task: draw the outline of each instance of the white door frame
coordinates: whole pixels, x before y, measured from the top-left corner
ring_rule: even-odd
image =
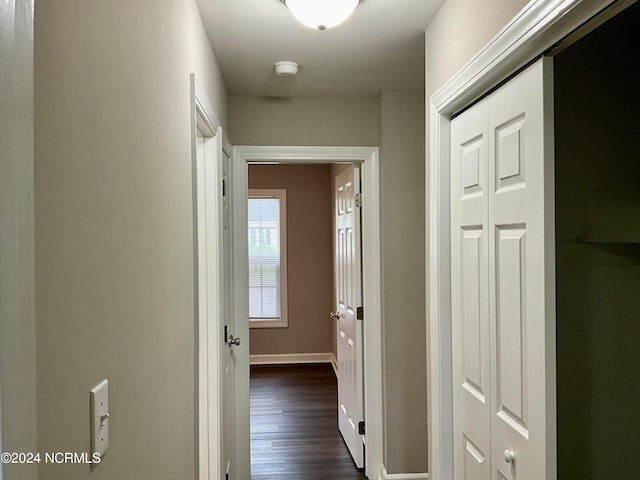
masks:
[[[430,480],[453,480],[453,442],[451,320],[450,179],[450,122],[453,115],[469,105],[565,37],[613,2],[613,0],[533,0],[497,34],[491,42],[429,99],[429,137],[428,179],[429,204],[427,222],[429,226],[429,243],[426,250],[429,260],[428,278],[430,305],[428,322],[430,362],[429,461]]]
[[[363,207],[362,211],[363,305],[366,316],[364,332],[364,364],[366,441],[366,454],[365,469],[371,480],[378,479],[382,468],[382,362],[381,323],[381,277],[379,151],[377,147],[242,146],[233,146],[233,242],[235,247],[234,270],[234,282],[236,322],[237,335],[246,340],[242,350],[236,350],[237,358],[236,368],[238,372],[236,394],[237,421],[236,465],[239,478],[250,478],[249,397],[249,373],[248,264],[247,213],[248,178],[248,163],[282,164],[301,163],[309,164],[348,163],[362,163]]]
[[[216,187],[221,182],[220,169],[224,135],[214,110],[206,95],[196,80],[195,74],[190,74],[191,108],[192,185],[193,195],[194,301],[194,330],[195,394],[194,398],[195,458],[196,479],[201,480],[218,480],[214,478],[220,470],[222,433],[220,411],[222,405],[220,387],[221,381],[218,368],[220,352],[219,330],[218,326],[221,308],[219,283],[222,271],[219,263],[222,246],[220,236],[199,235],[199,227],[206,229],[206,220],[197,209],[204,206],[207,198],[213,200],[206,206],[213,209],[208,216],[218,224],[220,207]],[[213,160],[213,168],[207,168],[198,160],[197,131],[210,140],[204,141],[205,161]],[[200,281],[201,275],[207,276],[205,284]],[[202,316],[201,305],[205,305],[206,314]],[[213,268],[206,267],[208,262]],[[205,225],[198,225],[203,220]],[[212,274],[210,279],[207,273]]]

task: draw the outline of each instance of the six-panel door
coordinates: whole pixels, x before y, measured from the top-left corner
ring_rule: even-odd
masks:
[[[357,466],[361,469],[364,465],[364,452],[363,437],[359,434],[358,423],[363,420],[363,380],[362,323],[356,316],[357,308],[362,305],[361,277],[360,209],[356,204],[356,194],[360,192],[359,166],[351,166],[335,178],[335,238],[336,242],[335,263],[337,312],[338,412],[339,429]]]
[[[555,259],[553,169],[553,131],[551,73],[551,59],[542,59],[452,121],[452,317],[454,401],[454,472],[456,480],[553,480],[556,476],[555,406]]]

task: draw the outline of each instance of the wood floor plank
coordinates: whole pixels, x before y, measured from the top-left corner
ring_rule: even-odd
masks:
[[[294,480],[366,480],[364,474],[357,469],[338,430],[337,409],[337,383],[332,367],[326,364],[252,366],[250,389],[251,427],[251,480],[270,480],[275,479]]]

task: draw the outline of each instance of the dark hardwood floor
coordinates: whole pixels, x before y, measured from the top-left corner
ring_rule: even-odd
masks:
[[[283,479],[290,480],[362,480],[367,478],[356,467],[339,432],[337,424],[337,381],[331,366],[327,364],[307,365],[251,366],[250,400],[251,404],[251,480]]]

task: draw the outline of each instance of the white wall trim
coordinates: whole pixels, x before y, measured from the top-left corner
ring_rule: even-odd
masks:
[[[532,0],[482,49],[456,74],[429,99],[439,112],[451,114],[461,109],[485,93],[513,73],[544,52],[615,0]]]
[[[331,356],[331,365],[334,371],[336,378],[337,380],[339,376],[338,372],[338,368],[337,359],[334,353],[332,351]]]
[[[215,135],[219,128],[220,124],[214,109],[208,98],[197,81],[194,73],[190,73],[190,79],[192,95],[192,108],[196,108],[202,115],[202,119],[206,124],[208,129]]]
[[[236,207],[246,203],[248,163],[300,163],[315,164],[360,162],[362,166],[363,207],[362,211],[363,265],[363,306],[367,314],[364,336],[365,348],[365,411],[367,455],[365,469],[371,480],[378,480],[382,463],[382,382],[381,293],[380,174],[379,151],[378,147],[274,146],[235,146],[233,160],[233,211],[235,256],[234,261],[234,289],[236,293],[234,302],[237,322],[236,330],[241,338],[249,338],[247,284],[247,266],[246,209]],[[250,459],[248,450],[249,440],[248,417],[249,413],[248,396],[237,390],[236,401],[238,416],[236,424],[237,447],[237,474],[239,478],[249,478]],[[248,392],[248,374],[249,360],[248,350],[240,349],[236,351],[236,368],[241,370],[237,379]]]
[[[196,336],[194,354],[194,375],[195,393],[194,398],[195,466],[198,480],[206,480],[213,478],[214,472],[219,472],[219,463],[222,441],[220,387],[219,371],[216,367],[220,353],[218,338],[213,332],[218,331],[219,309],[220,302],[218,286],[219,266],[215,265],[216,272],[209,271],[204,260],[211,250],[219,249],[222,245],[219,238],[211,238],[202,231],[207,230],[206,221],[199,209],[204,206],[207,198],[219,198],[206,190],[217,186],[220,175],[219,165],[222,152],[221,130],[213,107],[192,72],[190,76],[192,183],[194,268],[194,331]],[[205,162],[198,155],[197,136],[199,131],[203,137],[208,138],[205,145]],[[209,205],[217,213],[220,204]],[[211,299],[206,298],[207,282],[210,291]],[[212,166],[206,167],[205,163],[212,156]],[[201,285],[201,278],[205,278],[205,285]],[[214,214],[214,222],[220,220]],[[207,278],[211,273],[213,278]]]
[[[330,353],[307,353],[285,354],[258,354],[250,355],[250,365],[262,365],[297,364],[324,363],[333,363],[334,358],[333,353],[329,352]]]
[[[430,305],[428,324],[430,360],[430,436],[429,469],[432,480],[453,480],[452,395],[451,346],[450,219],[450,122],[452,115],[482,96],[509,76],[543,53],[610,4],[614,0],[533,0],[517,15],[468,63],[429,99],[428,172],[429,211],[427,221],[430,229],[428,254],[430,268],[428,274]]]
[[[385,466],[383,464],[381,472],[381,480],[429,480],[429,473],[415,473],[407,474],[403,473],[397,474],[391,474],[387,473]]]

